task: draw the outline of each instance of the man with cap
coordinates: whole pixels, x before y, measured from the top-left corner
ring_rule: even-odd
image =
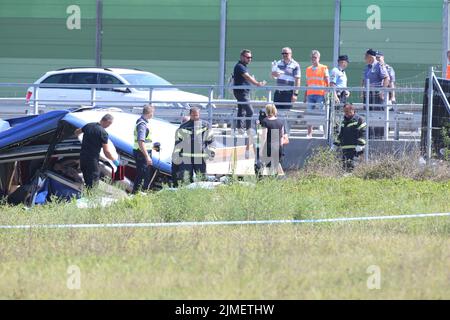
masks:
[[[370,88],[375,88],[388,87],[389,83],[389,76],[387,71],[385,67],[378,62],[376,58],[377,52],[372,49],[368,49],[365,55],[365,59],[366,65],[363,72],[362,82],[362,86],[365,87],[367,78],[370,82]],[[385,101],[383,91],[371,91],[369,95],[370,104],[384,104]],[[370,110],[383,110],[383,106],[377,106],[375,107],[371,107]]]
[[[368,49],[365,54],[365,61],[367,65],[365,66],[362,77],[362,86],[365,87],[366,85],[366,81],[369,80],[369,86],[372,90],[370,91],[369,96],[369,110],[374,111],[383,111],[384,109],[385,99],[383,91],[377,91],[372,89],[376,88],[388,87],[389,83],[389,76],[387,71],[385,67],[378,62],[376,58],[377,52],[372,49]],[[376,139],[382,139],[384,132],[384,127],[369,127],[369,137]],[[365,91],[362,95],[363,103],[365,103]]]
[[[395,87],[395,71],[392,66],[388,65],[390,64],[385,63],[384,56],[384,55],[381,51],[377,51],[376,59],[381,65],[385,67],[387,72],[389,76],[389,83],[388,87],[394,89]],[[396,104],[395,91],[390,91],[388,96],[387,103],[390,104]]]
[[[342,55],[338,57],[338,66],[332,69],[330,76],[330,86],[338,88],[347,88],[347,76],[345,70],[347,68],[349,61],[348,55]],[[345,104],[350,94],[349,90],[342,90],[336,89],[334,92],[334,99],[336,104],[340,103]]]

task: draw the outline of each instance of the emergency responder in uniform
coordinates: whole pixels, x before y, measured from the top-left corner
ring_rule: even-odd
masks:
[[[74,134],[78,136],[82,133],[84,134],[80,153],[80,165],[86,187],[91,188],[97,185],[100,178],[99,159],[100,150],[103,149],[105,156],[112,161],[117,167],[119,164],[119,160],[114,158],[108,147],[108,134],[105,129],[111,125],[113,121],[113,116],[109,114],[105,114],[99,122],[95,123],[89,123],[82,127],[75,130]]]
[[[175,187],[177,184],[177,180],[184,180],[185,174],[188,173],[190,182],[194,182],[193,177],[194,171],[197,175],[204,176],[206,173],[206,159],[211,159],[215,157],[214,141],[214,137],[209,123],[200,119],[200,110],[196,107],[192,107],[190,110],[190,117],[189,121],[183,123],[177,130],[175,136],[175,146],[172,159],[173,163],[177,165],[179,171],[173,175]]]
[[[341,124],[340,131],[334,142],[334,146],[338,146],[342,149],[343,155],[343,166],[346,171],[352,171],[354,167],[354,158],[362,154],[366,144],[365,137],[366,123],[364,119],[355,113],[355,110],[352,104],[348,103],[344,105],[344,118]]]
[[[330,86],[337,88],[334,93],[334,98],[335,104],[344,104],[344,106],[347,101],[347,99],[350,95],[350,91],[341,89],[339,88],[347,88],[347,76],[345,70],[348,66],[349,62],[349,59],[347,55],[342,55],[338,57],[338,66],[332,69],[330,76]]]
[[[134,132],[134,147],[133,152],[136,165],[136,175],[132,193],[136,193],[140,190],[148,190],[154,170],[153,171],[151,152],[153,147],[152,138],[152,129],[148,122],[153,117],[154,107],[148,103],[143,109],[142,116],[137,120]]]

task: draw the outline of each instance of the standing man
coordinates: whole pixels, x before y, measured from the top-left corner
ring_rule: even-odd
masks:
[[[86,187],[91,188],[98,184],[100,178],[99,161],[99,155],[102,148],[106,157],[112,161],[117,166],[119,165],[119,161],[112,156],[108,146],[108,134],[105,129],[111,125],[113,121],[113,116],[110,114],[106,114],[101,118],[100,122],[94,123],[89,123],[82,127],[75,130],[74,134],[78,136],[82,133],[84,134],[81,147],[80,158],[80,165]]]
[[[386,68],[379,63],[376,58],[376,52],[372,48],[366,51],[365,57],[365,61],[367,64],[364,69],[363,74],[362,87],[366,87],[366,80],[369,79],[370,83],[370,88],[379,88],[383,87],[387,88],[389,85],[389,76],[386,70]],[[384,109],[383,105],[385,102],[384,92],[380,91],[370,91],[369,98],[369,110],[374,111],[383,111]],[[370,138],[377,139],[382,139],[384,132],[384,127],[375,127],[371,126],[369,129],[369,134]],[[362,95],[363,103],[365,103],[365,91]],[[372,106],[372,104],[377,104],[377,106]]]
[[[342,55],[338,57],[338,66],[332,69],[330,77],[330,86],[338,88],[334,92],[334,98],[335,104],[341,104],[339,103],[345,104],[350,94],[349,90],[338,89],[347,87],[347,76],[345,70],[347,68],[349,61],[348,55]]]
[[[178,172],[179,176],[175,178],[175,185],[177,182],[178,178],[183,179],[186,172],[189,174],[189,179],[192,184],[193,180],[193,174],[204,176],[206,173],[206,159],[211,159],[215,157],[214,138],[211,127],[209,123],[200,119],[200,110],[196,107],[192,107],[190,110],[190,119],[180,125],[176,132],[175,139],[175,145],[172,160],[174,165],[178,166]]]
[[[384,56],[384,55],[381,51],[377,51],[376,59],[380,64],[380,65],[384,66],[388,74],[389,78],[389,83],[388,88],[390,88],[394,89],[395,87],[395,71],[392,66],[388,65],[390,64],[385,63]],[[392,104],[396,104],[395,91],[391,90],[388,94],[387,100],[386,101],[388,105]]]
[[[346,171],[352,171],[354,167],[354,158],[362,154],[366,143],[365,138],[366,123],[363,118],[356,114],[353,105],[347,102],[344,107],[344,117],[341,124],[339,134],[334,141],[334,145],[341,147],[343,154],[343,166]]]
[[[153,146],[152,137],[152,129],[149,125],[149,120],[153,117],[154,111],[154,107],[150,104],[143,107],[143,111],[141,117],[136,122],[134,133],[134,146],[133,153],[136,165],[136,176],[134,182],[132,193],[134,194],[141,190],[148,190],[154,170],[153,169],[153,164],[151,154]]]
[[[292,51],[290,47],[286,47],[281,50],[282,59],[278,61],[275,61],[272,67],[272,77],[277,80],[276,82],[277,86],[300,86],[301,80],[301,71],[299,63],[295,61],[292,57]],[[287,90],[277,89],[274,94],[274,100],[275,106],[279,109],[290,109],[293,105],[283,104],[285,105],[276,104],[277,102],[286,103],[296,103],[298,95],[298,90]]]
[[[245,49],[240,52],[240,61],[235,65],[233,75],[234,82],[234,86],[248,86],[252,84],[256,86],[263,86],[267,83],[265,81],[259,82],[253,77],[249,74],[247,66],[252,60],[252,54],[250,50]],[[233,89],[234,95],[238,102],[244,102],[244,104],[238,104],[238,110],[237,117],[243,117],[244,111],[246,117],[251,118],[253,115],[253,111],[252,106],[248,103],[250,100],[249,92],[250,94],[250,89]],[[246,119],[246,130],[251,130],[251,119]],[[242,133],[242,127],[241,120],[238,120],[236,127]]]
[[[311,55],[311,59],[312,65],[306,69],[306,78],[307,86],[322,87],[328,87],[329,83],[329,73],[327,65],[320,64],[320,52],[317,50],[312,50]],[[308,103],[307,107],[308,111],[312,111],[318,105],[318,109],[323,110],[324,105],[325,101],[325,97],[326,91],[321,89],[310,89],[305,92],[304,102]],[[308,130],[307,137],[312,139],[312,125],[308,125]]]

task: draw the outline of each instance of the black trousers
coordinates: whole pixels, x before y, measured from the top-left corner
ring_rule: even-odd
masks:
[[[189,180],[191,183],[194,182],[193,176],[195,171],[196,176],[201,175],[203,180],[206,173],[206,163],[204,159],[201,159],[201,164],[199,160],[200,159],[191,159],[190,163],[188,162],[182,163],[179,167],[179,180],[184,180],[186,173],[189,175]]]
[[[357,155],[357,151],[356,153],[355,149],[344,149],[343,152],[343,158],[342,156],[343,163],[343,167],[345,171],[350,172],[354,169],[354,159]]]
[[[292,108],[292,104],[282,104],[284,105],[277,104],[277,102],[281,102],[288,103],[292,102],[293,90],[283,91],[276,90],[274,94],[274,102],[277,109],[290,109]]]
[[[149,189],[151,179],[154,173],[154,169],[153,166],[148,166],[146,160],[144,156],[140,150],[133,150],[135,160],[136,164],[136,175],[133,188],[132,193],[137,193],[140,189],[145,191]],[[151,157],[151,152],[150,155]]]
[[[98,184],[100,177],[99,162],[99,158],[92,158],[81,156],[80,157],[80,166],[83,176],[85,184],[87,188],[91,188]]]
[[[251,105],[249,104],[238,104],[238,111],[237,116],[239,117],[243,117],[245,112],[245,116],[251,118],[253,115],[253,109]],[[234,90],[233,93],[238,102],[249,102],[250,100],[249,94],[247,91],[241,90]],[[247,119],[249,120],[245,120],[246,125],[246,129],[250,129],[251,127],[251,123],[252,123],[251,119]],[[237,120],[236,128],[238,129],[242,128],[242,120]]]
[[[369,97],[369,111],[384,111],[384,107],[382,106],[374,106],[371,104],[384,104],[384,99],[380,99],[379,92],[370,92]],[[383,139],[384,135],[384,127],[379,127],[371,126],[368,128],[369,132],[369,139]],[[365,103],[365,92],[364,94],[364,98],[363,103]]]

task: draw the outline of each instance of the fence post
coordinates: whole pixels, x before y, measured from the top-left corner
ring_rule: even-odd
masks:
[[[214,88],[212,87],[210,87],[210,89],[208,97],[208,115],[210,124],[212,125],[213,117],[212,102],[213,98]]]
[[[428,81],[428,102],[427,123],[427,161],[428,165],[431,164],[432,148],[432,125],[433,103],[433,92],[434,94],[433,86],[433,82],[434,68],[431,66],[429,70]]]
[[[91,88],[91,106],[95,107],[96,105],[96,88],[92,87]]]
[[[219,45],[220,49],[219,66],[219,87],[220,85],[219,94],[219,98],[224,98],[225,92],[224,88],[225,72],[226,47],[226,31],[227,9],[227,0],[220,0],[221,4],[220,5],[220,37],[219,41],[220,41]]]
[[[333,145],[333,137],[332,130],[333,126],[331,124],[332,120],[334,124],[334,114],[334,113],[336,105],[335,104],[334,98],[336,89],[333,87],[331,92],[330,105],[327,109],[327,113],[326,132],[326,136],[328,143],[330,147]]]
[[[366,132],[366,138],[365,157],[365,161],[368,162],[369,158],[369,140],[370,122],[369,118],[370,90],[370,79],[366,79],[365,97],[366,117],[366,123],[367,127]]]
[[[388,140],[389,136],[389,106],[387,103],[389,96],[390,91],[386,90],[383,86],[383,90],[385,113],[384,134],[385,140]]]
[[[102,24],[103,6],[103,1],[101,0],[97,0],[96,3],[96,23],[95,54],[96,67],[101,67],[102,65],[102,44],[103,28]]]
[[[341,2],[340,0],[335,0],[335,5],[334,26],[334,34],[333,55],[333,63],[336,63],[338,59],[340,43],[340,30]]]
[[[153,91],[153,87],[150,87],[149,90],[149,102],[147,103],[152,104],[152,97]]]
[[[34,91],[34,114],[37,115],[38,115],[39,111],[39,101],[38,103],[39,95],[39,85],[37,85],[34,89],[35,93]]]
[[[442,78],[446,78],[447,74],[446,73],[446,68],[448,59],[447,56],[447,52],[449,49],[449,16],[448,18],[449,12],[449,5],[448,0],[443,0],[442,22],[442,58],[441,56],[442,62]]]

